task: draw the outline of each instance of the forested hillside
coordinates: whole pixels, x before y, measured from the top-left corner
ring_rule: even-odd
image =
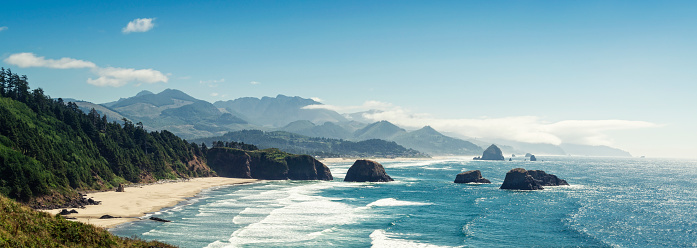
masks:
[[[27,76],[20,76],[2,68],[0,72],[0,193],[9,197],[37,207],[55,206],[76,197],[78,190],[108,189],[124,182],[150,182],[158,179],[215,175],[205,163],[205,158],[198,145],[183,140],[168,131],[154,132],[147,132],[141,123],[135,124],[125,118],[122,123],[108,122],[106,116],[101,116],[94,110],[85,115],[75,103],[50,98],[39,88],[30,91]]]

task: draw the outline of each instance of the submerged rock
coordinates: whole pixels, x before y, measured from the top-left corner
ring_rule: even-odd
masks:
[[[156,217],[151,217],[148,219],[161,222],[171,222],[171,221],[163,219]]]
[[[504,160],[504,157],[501,150],[496,145],[492,144],[491,146],[486,149],[483,153],[482,158],[481,156],[480,160]]]
[[[457,175],[455,180],[454,183],[491,183],[490,181],[482,177],[481,172],[478,170],[473,170],[469,171],[463,172]]]
[[[503,183],[500,188],[501,189],[529,190],[540,190],[544,188],[524,169],[522,168],[516,168],[511,170],[507,173]]]
[[[386,173],[383,166],[379,163],[371,160],[356,160],[355,162],[349,169],[344,180],[348,182],[387,182],[394,180],[388,175]]]

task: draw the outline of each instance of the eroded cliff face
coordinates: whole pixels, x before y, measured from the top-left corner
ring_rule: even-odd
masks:
[[[213,148],[208,151],[208,165],[221,176],[273,180],[332,180],[333,178],[328,167],[312,157],[308,155],[296,155],[283,152],[276,149],[272,149],[248,151],[230,148]]]

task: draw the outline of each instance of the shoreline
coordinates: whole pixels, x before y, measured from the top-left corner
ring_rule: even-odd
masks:
[[[84,208],[65,208],[69,210],[75,209],[78,213],[65,215],[66,218],[76,218],[71,220],[106,228],[111,228],[129,222],[139,220],[148,213],[156,212],[164,208],[176,206],[179,203],[197,195],[203,190],[219,186],[242,184],[250,183],[260,181],[256,179],[214,177],[204,177],[202,178],[194,178],[187,181],[182,181],[148,184],[129,187],[125,187],[125,192],[118,192],[112,191],[88,193],[84,198],[91,198],[97,201],[101,201],[101,205],[89,205]],[[62,209],[42,210],[38,210],[54,215],[59,213]],[[104,215],[109,215],[121,218],[102,219],[98,219]]]
[[[466,156],[434,156],[427,158],[413,158],[407,157],[385,158],[340,158],[342,157],[336,158],[322,158],[317,160],[323,163],[331,163],[354,162],[357,160],[366,159],[375,161],[379,163],[388,162],[414,161],[438,160],[457,158],[468,157]]]

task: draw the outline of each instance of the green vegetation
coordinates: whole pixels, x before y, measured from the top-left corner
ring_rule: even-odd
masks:
[[[3,196],[0,196],[0,247],[174,247],[170,245],[155,241],[147,241],[117,237],[104,229],[82,223],[70,221],[65,219],[59,215],[53,216],[47,213],[36,211],[21,205]]]
[[[299,154],[307,154],[315,156],[330,157],[426,157],[428,156],[415,150],[405,148],[393,142],[376,139],[354,142],[340,139],[322,138],[317,138],[300,135],[282,131],[268,132],[257,130],[244,130],[242,131],[230,132],[222,136],[198,139],[194,141],[210,144],[217,141],[226,141],[243,142],[249,144],[254,144],[260,148],[277,148],[285,152]]]
[[[106,116],[100,116],[94,109],[87,114],[82,112],[74,102],[64,103],[62,99],[54,100],[44,94],[42,89],[36,89],[30,92],[26,76],[20,76],[2,68],[0,72],[0,193],[9,197],[37,207],[56,206],[77,196],[77,190],[89,190],[108,189],[124,182],[146,182],[161,179],[184,177],[209,176],[215,174],[206,166],[202,166],[205,156],[197,144],[191,144],[167,131],[155,132],[146,132],[141,123],[134,124],[127,119],[123,119],[123,125],[115,122],[108,123]]]

